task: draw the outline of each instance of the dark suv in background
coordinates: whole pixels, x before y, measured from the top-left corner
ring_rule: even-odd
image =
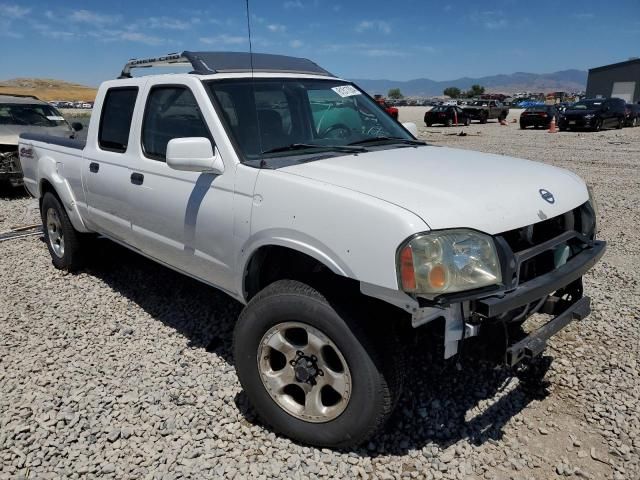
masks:
[[[622,128],[625,121],[625,110],[626,104],[624,100],[617,98],[598,98],[581,100],[565,110],[560,116],[559,127],[560,131],[583,128],[590,129],[594,131],[598,131],[604,128]]]

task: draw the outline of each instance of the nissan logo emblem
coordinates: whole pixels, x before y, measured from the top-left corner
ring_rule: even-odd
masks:
[[[540,189],[539,192],[541,196],[544,200],[550,204],[554,204],[555,203],[555,199],[553,194],[547,190],[545,189]]]

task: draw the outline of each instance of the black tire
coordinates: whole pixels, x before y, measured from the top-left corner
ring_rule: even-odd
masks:
[[[60,201],[54,194],[48,192],[44,194],[41,206],[41,216],[45,240],[51,256],[53,265],[58,269],[70,271],[74,271],[81,267],[83,263],[81,244],[80,240],[81,234],[74,229],[66,212]],[[50,233],[52,229],[48,224],[48,215],[50,210],[54,212],[59,222],[59,227],[54,228],[59,233],[62,240],[63,250],[56,252]]]
[[[384,424],[391,413],[401,390],[403,371],[395,337],[387,330],[383,345],[382,336],[367,332],[346,313],[309,285],[294,280],[280,280],[271,284],[255,296],[242,312],[234,330],[234,350],[235,364],[241,385],[262,420],[278,432],[298,441],[311,445],[338,448],[356,446],[366,441]],[[257,356],[264,334],[277,325],[293,319],[321,332],[333,342],[346,361],[353,381],[349,400],[344,410],[337,417],[322,423],[315,423],[301,419],[289,413],[274,400],[264,386],[259,369]]]
[[[527,126],[525,124],[521,123],[520,124],[520,129],[522,129],[523,130],[527,128]]]
[[[484,113],[480,115],[479,123],[480,122],[482,124],[486,124],[488,119],[488,115],[485,113]]]
[[[598,132],[602,129],[603,121],[599,119],[598,119],[594,125],[593,130],[593,131]]]

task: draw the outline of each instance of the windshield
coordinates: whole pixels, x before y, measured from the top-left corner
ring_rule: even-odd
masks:
[[[570,106],[571,109],[580,110],[585,110],[590,109],[588,110],[598,109],[602,106],[603,102],[604,101],[600,101],[592,100],[590,101],[581,101],[575,104],[571,107]]]
[[[48,105],[42,104],[0,104],[0,125],[24,125],[48,127],[55,127],[66,123],[61,114],[54,108]]]
[[[374,101],[357,88],[345,82],[330,80],[287,78],[257,78],[253,79],[235,79],[213,80],[207,84],[221,112],[230,133],[245,161],[317,152],[335,147],[343,147],[335,150],[344,153],[349,145],[380,139],[381,143],[394,143],[390,138],[410,141],[414,138]]]

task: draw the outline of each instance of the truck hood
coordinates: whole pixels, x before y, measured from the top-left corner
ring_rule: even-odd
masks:
[[[18,145],[19,139],[19,135],[22,133],[33,133],[50,135],[64,137],[69,137],[73,132],[70,128],[65,125],[51,127],[16,125],[0,125],[0,144],[9,145]]]
[[[532,224],[565,213],[589,200],[586,185],[578,176],[566,170],[541,163],[504,156],[435,146],[399,148],[349,156],[343,156],[284,167],[281,171],[357,191],[395,204],[416,214],[432,229],[459,228],[471,228],[491,234],[495,234]],[[544,190],[553,194],[553,204],[543,198]]]

